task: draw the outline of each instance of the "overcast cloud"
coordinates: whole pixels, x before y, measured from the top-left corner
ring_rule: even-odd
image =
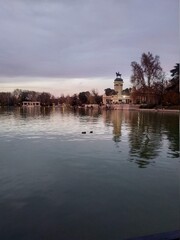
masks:
[[[97,88],[106,88],[105,84],[112,84],[113,79],[116,71],[120,71],[128,83],[131,73],[130,65],[132,61],[139,61],[142,53],[150,51],[155,55],[159,55],[162,66],[167,73],[179,60],[179,0],[131,0],[63,0],[0,0],[0,91],[9,86],[16,88],[30,84],[37,87],[37,83],[42,84],[48,88],[48,84],[56,84],[54,88],[68,92],[66,88],[67,80],[75,84],[74,89]],[[109,78],[109,82],[105,80]]]

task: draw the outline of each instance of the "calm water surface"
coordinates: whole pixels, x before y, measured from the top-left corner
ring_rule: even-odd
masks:
[[[180,229],[179,169],[180,165],[179,152],[179,115],[167,113],[127,111],[84,111],[70,112],[57,109],[26,109],[4,110],[0,109],[0,240],[52,240],[56,239],[69,240],[117,240]],[[86,130],[86,134],[81,133]]]

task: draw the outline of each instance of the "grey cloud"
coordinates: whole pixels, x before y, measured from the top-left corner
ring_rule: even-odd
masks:
[[[112,71],[120,70],[126,75],[130,74],[130,62],[138,59],[143,51],[151,51],[155,54],[161,55],[165,65],[174,65],[178,55],[175,51],[178,45],[178,1],[164,0],[154,0],[150,1],[134,0],[118,1],[114,0],[110,1],[97,0],[89,1],[76,0],[60,1],[34,1],[30,0],[24,1],[21,0],[7,1],[0,0],[0,76],[21,76],[44,77],[84,77],[107,76],[112,75]]]

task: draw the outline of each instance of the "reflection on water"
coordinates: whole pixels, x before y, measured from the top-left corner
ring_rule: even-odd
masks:
[[[123,117],[124,113],[121,111],[107,111],[105,112],[104,110],[103,114],[104,120],[106,124],[110,123],[111,124],[112,122],[113,128],[113,141],[118,143],[119,142],[121,141],[121,133]],[[127,115],[127,112],[126,113]]]
[[[125,111],[124,111],[109,111],[101,113],[107,126],[112,124],[113,128],[113,141],[116,143],[121,142],[122,133],[128,136],[129,152],[130,156],[129,160],[136,163],[142,168],[146,167],[150,163],[154,163],[156,158],[163,150],[167,151],[166,147],[168,148],[168,152],[169,157],[179,158],[179,115],[175,114],[152,112]],[[120,144],[116,145],[119,146]]]
[[[58,109],[52,108],[17,108],[12,111],[9,110],[5,111],[0,108],[1,134],[5,131],[6,128],[12,127],[11,131],[16,130],[16,134],[25,132],[34,134],[37,132],[36,136],[42,134],[46,133],[57,136],[58,135],[65,135],[72,132],[72,138],[74,139],[73,134],[78,134],[75,139],[80,138],[79,134],[83,131],[89,132],[94,130],[95,136],[96,137],[101,134],[105,139],[112,133],[112,139],[119,150],[119,152],[126,150],[122,146],[126,145],[125,148],[129,148],[129,156],[128,160],[132,162],[137,163],[139,167],[144,168],[150,163],[154,163],[156,159],[162,151],[166,151],[167,155],[166,157],[173,158],[179,158],[179,114],[175,113],[173,114],[167,113],[149,112],[127,111],[104,111],[88,109],[82,109],[74,111],[70,111],[62,108]],[[7,119],[9,120],[7,125]]]
[[[166,113],[129,111],[100,111],[80,109],[76,111],[54,108],[19,108],[6,110],[0,109],[0,151],[1,155],[0,162],[0,239],[7,240],[51,239],[76,240],[122,239],[176,230],[179,226],[179,185],[178,181],[179,155],[179,115]]]

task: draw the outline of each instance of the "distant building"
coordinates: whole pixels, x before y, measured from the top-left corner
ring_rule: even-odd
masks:
[[[35,107],[40,106],[40,102],[38,101],[23,101],[22,104],[23,107]]]
[[[121,77],[121,73],[120,75],[118,71],[116,74],[116,77],[114,81],[114,93],[116,93],[108,96],[106,93],[103,95],[103,104],[112,104],[125,103],[129,103],[131,102],[130,95],[131,94],[127,94],[124,90],[123,92],[123,79]]]

